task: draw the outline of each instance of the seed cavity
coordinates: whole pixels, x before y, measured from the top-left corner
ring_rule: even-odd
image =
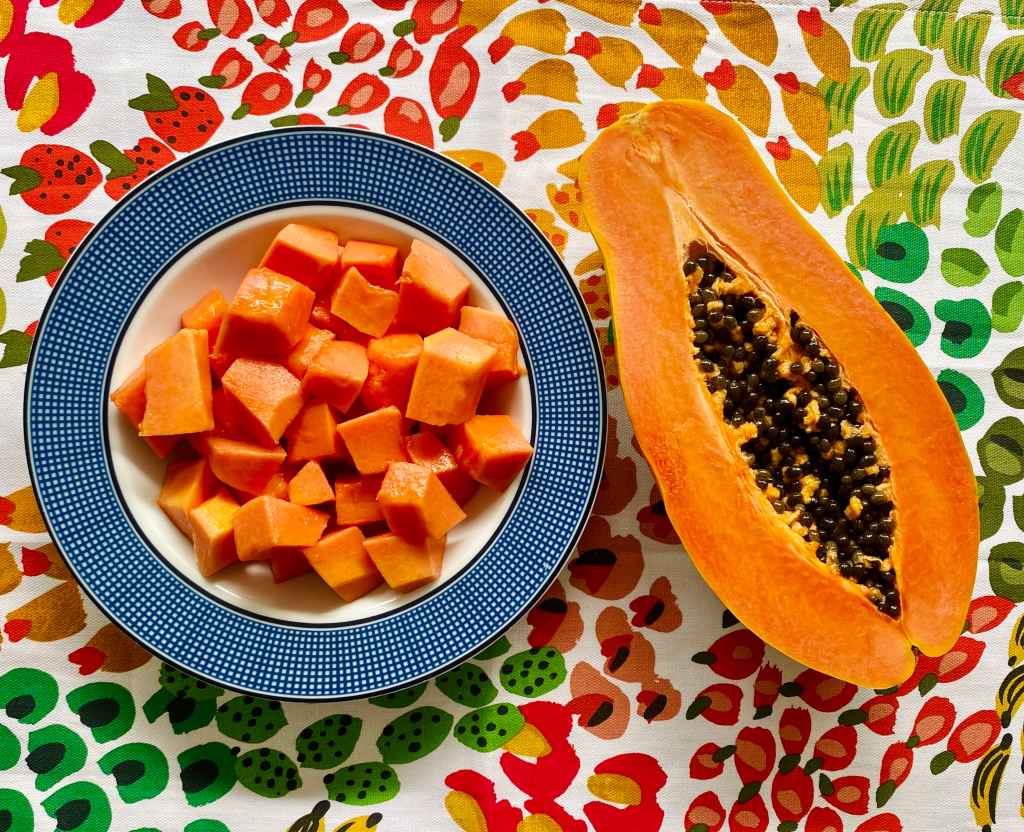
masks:
[[[751,280],[736,276],[720,257],[695,242],[683,267],[693,325],[693,357],[724,423],[730,427],[742,456],[752,470],[755,483],[783,522],[806,542],[809,553],[842,578],[856,583],[880,612],[897,619],[902,608],[890,554],[896,528],[889,465],[878,437],[866,417],[863,402],[820,337],[792,310],[783,314]]]

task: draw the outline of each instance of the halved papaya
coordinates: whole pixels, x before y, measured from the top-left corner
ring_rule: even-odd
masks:
[[[961,631],[973,586],[979,539],[974,477],[952,413],[932,376],[903,333],[784,194],[735,120],[707,105],[684,101],[655,103],[605,129],[581,158],[580,177],[585,214],[604,257],[610,288],[621,384],[637,438],[658,482],[669,517],[698,569],[716,593],[748,628],[798,661],[842,679],[880,689],[907,679],[915,662],[912,646],[933,657],[949,650]]]

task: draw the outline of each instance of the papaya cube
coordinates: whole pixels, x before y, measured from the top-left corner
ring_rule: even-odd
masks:
[[[305,395],[322,399],[341,412],[346,412],[358,396],[367,376],[368,366],[365,348],[358,344],[340,341],[332,341],[324,345],[312,361],[301,383]]]
[[[416,366],[422,353],[423,339],[419,334],[394,334],[371,340],[367,346],[368,374],[359,398],[368,409],[376,409],[392,405],[404,412],[407,406]]]
[[[371,336],[364,334],[333,314],[330,308],[330,297],[320,296],[315,302],[310,314],[310,323],[316,327],[330,331],[337,339],[365,345],[369,342]]]
[[[286,432],[289,462],[300,462],[344,457],[346,453],[341,437],[337,432],[337,421],[327,402],[310,402],[305,405]]]
[[[212,385],[209,366],[208,334],[205,330],[183,329],[157,346],[145,357],[145,409],[140,428],[140,436],[177,435],[205,431],[214,428],[212,405]]]
[[[308,287],[286,276],[266,268],[255,268],[246,274],[225,315],[215,347],[217,353],[269,358],[285,358],[304,334],[315,298],[314,292]]]
[[[223,387],[214,388],[212,396],[214,419],[214,430],[189,435],[186,440],[199,455],[207,456],[209,452],[208,440],[215,437],[239,439],[245,438],[243,427],[244,416],[241,412],[241,405],[232,397],[227,394]]]
[[[399,297],[396,292],[373,285],[354,267],[347,270],[332,295],[331,302],[331,313],[364,334],[376,337],[383,336],[392,324],[398,309]]]
[[[341,423],[338,427],[338,432],[343,440],[356,467],[361,474],[372,474],[383,473],[391,462],[407,461],[403,439],[403,415],[395,406],[388,406]]]
[[[311,571],[312,569],[302,549],[286,549],[272,556],[269,561],[271,572],[275,583],[281,583]]]
[[[263,491],[286,459],[286,452],[281,447],[267,448],[247,442],[219,437],[212,437],[206,441],[207,455],[214,475],[226,485],[247,493],[258,494]]]
[[[233,518],[240,508],[237,502],[225,489],[191,510],[189,514],[189,521],[192,532],[193,544],[199,570],[205,578],[238,561],[234,541]]]
[[[304,465],[288,484],[288,498],[291,502],[301,505],[310,506],[332,501],[335,497],[335,492],[325,475],[320,465],[313,460]]]
[[[303,400],[300,381],[281,364],[258,359],[240,358],[234,362],[222,378],[223,389],[239,405],[238,412],[241,416],[244,431],[263,444],[276,444],[286,429],[302,408]]]
[[[341,269],[343,273],[350,268],[357,268],[370,283],[388,289],[394,289],[398,281],[399,271],[399,250],[394,246],[351,239],[344,247],[341,256]]]
[[[188,329],[204,329],[208,332],[211,345],[215,342],[220,327],[228,306],[226,301],[221,292],[217,287],[208,292],[192,306],[182,313],[181,320],[182,327]]]
[[[315,356],[324,345],[334,339],[334,332],[309,325],[302,337],[285,360],[285,365],[292,374],[301,379]]]
[[[477,481],[496,491],[504,491],[523,468],[533,453],[533,449],[513,420],[508,415],[477,415],[463,424],[453,429],[450,435],[452,450],[459,465]]]
[[[216,483],[210,466],[205,458],[169,464],[157,501],[159,506],[173,523],[186,535],[190,537],[192,533],[188,513],[211,497],[216,489]]]
[[[320,538],[329,519],[324,513],[270,496],[260,496],[244,504],[233,518],[235,541],[239,559],[245,561],[269,559],[287,549],[302,548],[314,545]]]
[[[491,345],[449,327],[424,339],[423,351],[417,365],[406,411],[406,417],[437,426],[462,423],[474,415],[485,386],[490,366],[496,352]]]
[[[486,382],[486,387],[493,388],[516,379],[520,374],[520,367],[518,359],[518,337],[515,327],[509,319],[500,313],[478,307],[464,306],[460,313],[459,331],[490,344],[496,351]]]
[[[364,548],[364,536],[357,527],[350,527],[327,534],[314,546],[304,550],[307,560],[329,586],[346,602],[350,602],[368,593],[382,583],[383,578]]]
[[[268,481],[260,491],[256,492],[249,492],[238,489],[233,489],[240,502],[244,503],[261,496],[269,496],[281,499],[288,499],[288,492],[289,480],[283,471],[277,471]]]
[[[453,454],[434,434],[424,431],[405,438],[405,446],[409,461],[432,470],[445,488],[461,507],[477,492],[478,485],[468,474],[459,467]]]
[[[392,531],[413,542],[421,542],[425,537],[440,538],[467,516],[431,470],[423,466],[405,462],[396,462],[389,466],[377,497],[382,512]]]
[[[448,257],[440,250],[417,240],[412,242],[410,253],[405,261],[400,282],[400,297],[398,320],[400,324],[423,335],[428,335],[454,325],[470,288],[469,281]]]
[[[439,578],[441,571],[446,540],[428,538],[418,543],[407,540],[396,534],[390,533],[367,538],[363,545],[370,558],[389,586],[399,592],[407,592]]]
[[[120,413],[138,430],[144,415],[146,402],[145,391],[146,378],[144,365],[140,365],[110,396],[111,400]],[[180,436],[151,436],[142,438],[160,459],[166,458],[179,443]]]
[[[339,257],[338,239],[335,233],[329,230],[292,222],[280,230],[265,253],[259,265],[285,275],[317,292],[321,290],[337,273]]]
[[[209,362],[211,371],[218,379],[221,378],[235,360],[236,356],[227,353],[217,352],[215,348],[209,355]]]
[[[384,519],[377,497],[381,485],[382,477],[378,476],[362,477],[354,477],[338,478],[335,482],[336,519],[339,526],[364,525],[377,522]]]

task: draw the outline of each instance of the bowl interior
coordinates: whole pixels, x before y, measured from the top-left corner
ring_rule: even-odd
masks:
[[[501,495],[482,488],[465,508],[469,517],[448,535],[443,573],[437,582],[402,596],[383,586],[353,603],[343,603],[314,572],[276,585],[265,562],[235,565],[208,579],[198,572],[190,543],[156,505],[165,467],[111,405],[107,415],[113,473],[126,508],[145,537],[170,567],[219,600],[241,610],[275,620],[317,625],[349,623],[391,614],[429,594],[459,574],[486,547],[510,511],[519,491],[519,478]],[[302,222],[334,230],[342,241],[358,237],[396,245],[406,253],[413,238],[443,247],[472,282],[469,303],[510,314],[478,272],[455,251],[416,228],[390,216],[346,206],[314,205],[270,210],[240,221],[211,235],[169,264],[145,295],[128,324],[113,358],[110,389],[115,389],[141,361],[146,352],[178,330],[180,313],[207,291],[216,286],[230,299],[247,269],[255,265],[278,230],[287,222]],[[534,402],[529,373],[501,390],[496,406],[510,415],[534,444]]]

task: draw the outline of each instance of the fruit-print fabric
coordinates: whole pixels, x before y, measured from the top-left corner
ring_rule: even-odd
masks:
[[[85,832],[464,829],[468,832],[695,831],[918,832],[1021,828],[1021,704],[1024,699],[1024,278],[1024,3],[1020,0],[823,3],[673,0],[0,0],[0,60],[6,108],[0,115],[0,164],[9,186],[0,197],[0,496],[0,830],[73,829]],[[150,174],[196,148],[254,130],[320,123],[363,126],[434,147],[501,187],[543,229],[578,281],[604,350],[611,415],[606,474],[596,509],[564,574],[529,615],[484,654],[428,684],[370,701],[312,705],[251,699],[190,679],[148,655],[85,600],[43,529],[24,464],[20,407],[26,362],[38,316],[71,250],[112,204]],[[962,638],[946,656],[923,661],[899,690],[863,691],[797,666],[744,629],[705,587],[679,546],[630,430],[619,388],[605,275],[579,206],[575,159],[600,128],[649,101],[680,96],[703,98],[740,119],[790,194],[917,345],[948,396],[977,470],[983,537],[975,596]]]

